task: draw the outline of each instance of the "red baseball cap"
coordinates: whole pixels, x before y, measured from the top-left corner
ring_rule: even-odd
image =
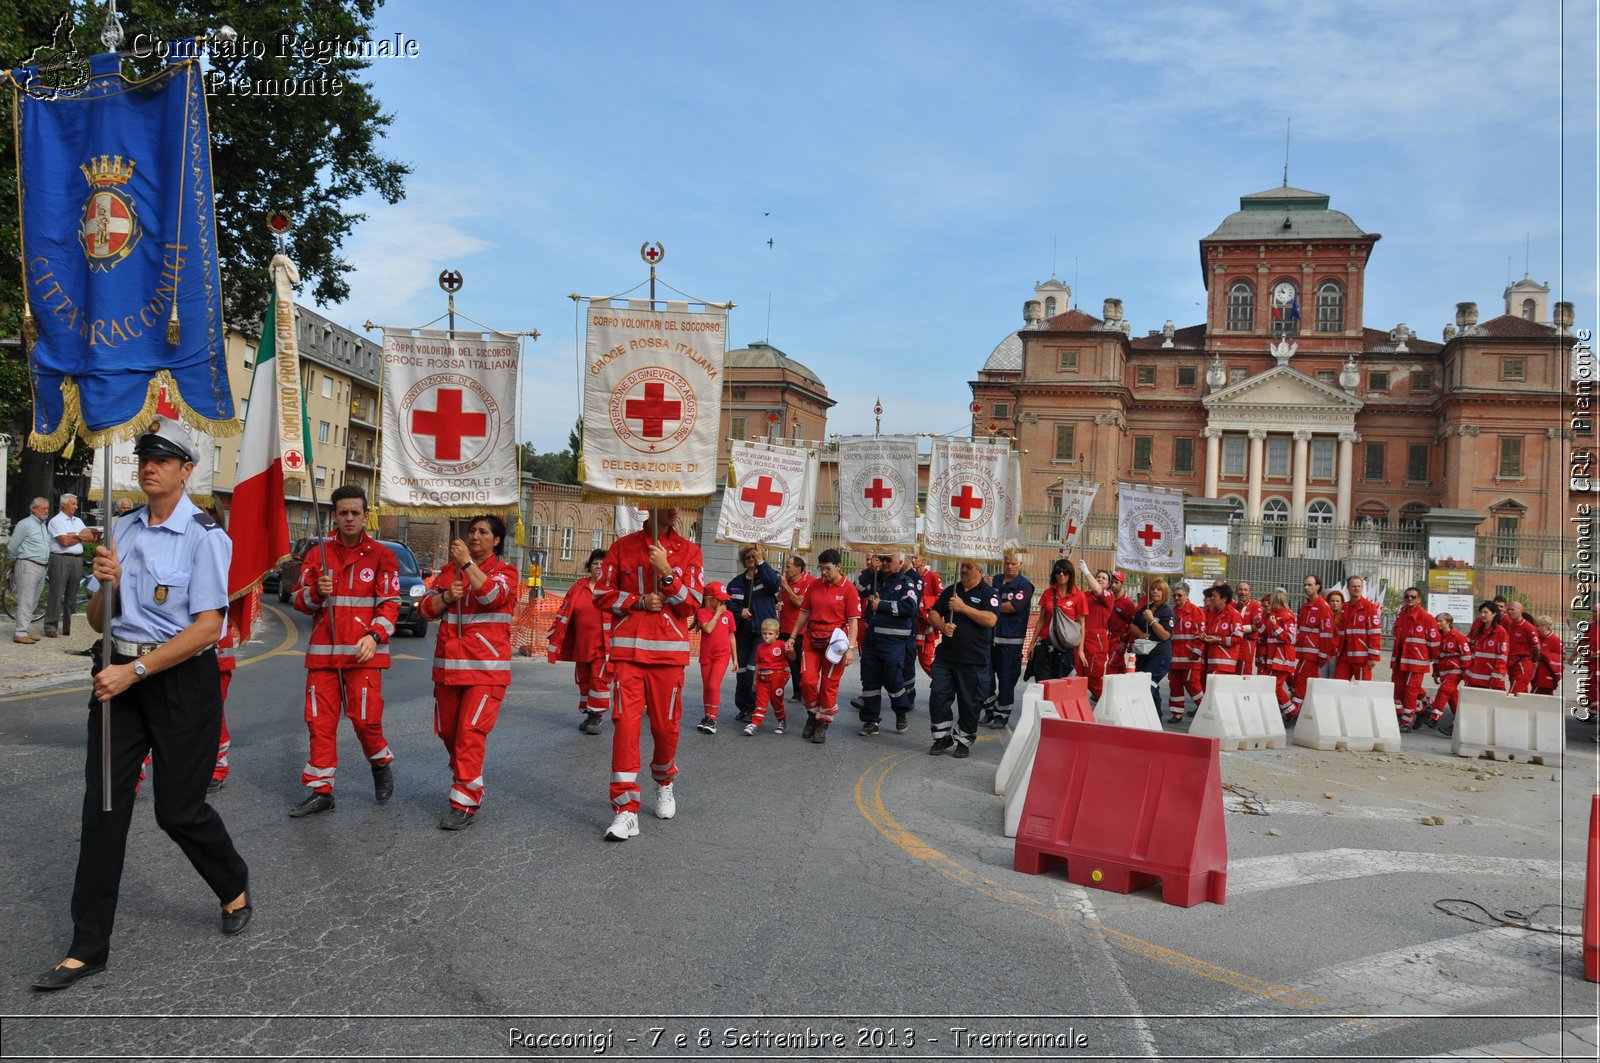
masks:
[[[720,582],[713,581],[705,585],[705,593],[707,597],[713,598],[725,602],[730,600],[731,598],[724,584]]]

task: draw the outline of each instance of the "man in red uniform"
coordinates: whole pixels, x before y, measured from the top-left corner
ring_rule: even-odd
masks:
[[[471,826],[481,806],[484,791],[483,766],[487,737],[494,727],[510,678],[510,626],[516,598],[517,569],[500,559],[506,526],[499,516],[483,515],[470,519],[466,540],[451,540],[450,561],[433,580],[433,589],[418,605],[425,618],[439,621],[434,662],[435,732],[446,746],[452,777],[447,809],[439,822],[440,830],[461,830]]]
[[[1203,691],[1204,648],[1201,639],[1205,629],[1205,613],[1190,600],[1188,585],[1180,578],[1172,583],[1174,622],[1171,635],[1172,663],[1168,678],[1170,722],[1179,724],[1184,718],[1186,701],[1193,699],[1191,714],[1198,709]]]
[[[1507,604],[1507,617],[1505,624],[1509,646],[1508,674],[1512,693],[1517,694],[1530,692],[1535,660],[1539,655],[1540,637],[1536,626],[1530,618],[1526,616],[1523,604],[1519,599],[1512,598]]]
[[[1433,706],[1425,722],[1431,727],[1438,728],[1446,710],[1455,713],[1459,703],[1459,687],[1465,675],[1466,666],[1471,656],[1471,645],[1467,636],[1456,630],[1451,613],[1441,612],[1437,618],[1440,634],[1439,651],[1434,664],[1434,677],[1438,684],[1433,700]]]
[[[1439,652],[1441,638],[1437,621],[1422,607],[1420,588],[1412,587],[1404,591],[1402,607],[1395,620],[1391,666],[1395,697],[1401,730],[1408,730],[1415,724],[1422,694],[1424,675],[1432,669]]]
[[[1296,667],[1291,708],[1286,720],[1291,721],[1297,718],[1303,704],[1309,680],[1319,675],[1323,662],[1332,656],[1334,641],[1334,624],[1331,608],[1322,594],[1321,579],[1309,574],[1304,581],[1305,601],[1297,616]]]
[[[1334,679],[1370,681],[1375,666],[1381,655],[1381,610],[1377,603],[1364,597],[1364,580],[1359,576],[1350,576],[1347,586],[1349,600],[1339,620]]]
[[[305,717],[310,738],[310,753],[301,781],[312,793],[288,814],[296,819],[334,809],[333,786],[337,761],[337,730],[340,714],[348,715],[372,770],[376,800],[386,802],[393,794],[392,753],[382,732],[382,670],[389,667],[389,645],[399,613],[399,565],[395,554],[365,533],[366,496],[359,485],[345,484],[331,492],[336,535],[308,550],[292,600],[296,609],[314,617],[305,661],[307,670]]]
[[[1106,670],[1106,674],[1122,674],[1127,671],[1125,655],[1130,651],[1131,637],[1128,624],[1139,611],[1138,604],[1124,593],[1125,581],[1124,573],[1113,571],[1108,573],[1107,585],[1112,595],[1113,608],[1108,623],[1109,653]]]
[[[594,586],[596,605],[608,616],[610,656],[613,673],[613,741],[610,795],[614,819],[604,836],[607,841],[624,841],[638,835],[640,744],[641,719],[648,714],[653,746],[651,773],[657,785],[655,813],[659,819],[672,819],[676,810],[674,783],[678,770],[675,761],[682,715],[681,694],[690,653],[688,622],[703,601],[703,560],[699,547],[675,531],[676,508],[659,508],[651,512],[644,528],[613,543]]]
[[[791,554],[786,560],[782,569],[778,599],[779,641],[787,647],[790,636],[794,630],[794,621],[798,617],[804,596],[816,577],[807,571],[807,563],[803,555]],[[794,694],[797,699],[801,697],[800,670],[795,668],[792,677]]]
[[[1264,620],[1264,607],[1262,602],[1252,597],[1250,583],[1242,580],[1238,583],[1234,606],[1241,616],[1243,639],[1239,662],[1239,675],[1255,675],[1258,670],[1256,666],[1257,647],[1262,638],[1262,628]],[[1268,669],[1262,668],[1260,672],[1264,675]]]
[[[1538,617],[1535,623],[1539,638],[1538,653],[1534,662],[1531,688],[1534,693],[1547,695],[1555,693],[1559,687],[1563,673],[1563,643],[1553,626],[1553,619],[1548,615]]]
[[[825,742],[826,733],[836,714],[839,683],[843,673],[858,653],[858,625],[861,614],[859,593],[854,583],[844,579],[838,550],[828,549],[818,556],[818,580],[807,590],[788,648],[791,657],[799,663],[802,676],[802,701],[809,715],[801,736],[817,744]],[[828,645],[835,629],[842,629],[849,643],[846,653],[837,661],[828,660]]]

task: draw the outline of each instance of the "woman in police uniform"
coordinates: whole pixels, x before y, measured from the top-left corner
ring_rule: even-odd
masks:
[[[97,548],[93,572],[99,584],[116,583],[118,607],[107,629],[102,590],[97,589],[86,610],[91,626],[112,639],[112,663],[96,674],[88,721],[88,743],[79,858],[71,905],[74,933],[65,961],[41,973],[32,985],[39,990],[59,990],[105,969],[139,770],[147,753],[153,754],[155,820],[180,847],[222,904],[221,932],[236,935],[251,919],[247,869],[218,814],[206,802],[206,787],[214,766],[220,726],[220,683],[214,647],[223,623],[232,546],[225,532],[186,497],[185,487],[198,456],[180,424],[158,421],[135,443],[139,481],[149,504],[116,521],[114,557],[105,547]],[[110,701],[112,812],[102,812],[101,713]]]

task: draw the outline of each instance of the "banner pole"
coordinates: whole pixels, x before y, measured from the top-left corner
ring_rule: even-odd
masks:
[[[107,698],[101,701],[101,731],[102,753],[101,769],[102,803],[101,812],[112,812],[111,778],[112,774],[111,699]],[[100,662],[102,670],[110,666],[112,650],[112,620],[116,616],[117,582],[111,581],[102,586],[102,632]],[[115,543],[113,535],[112,478],[114,474],[112,447],[109,438],[103,447],[104,521],[104,547],[115,558]]]

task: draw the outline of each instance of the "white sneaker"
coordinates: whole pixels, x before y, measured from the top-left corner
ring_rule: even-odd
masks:
[[[604,836],[606,841],[623,841],[638,836],[639,830],[637,813],[632,812],[622,812],[617,814]]]
[[[675,815],[676,809],[675,793],[672,783],[657,785],[655,807],[655,814],[657,818],[664,820],[672,819]]]
[[[776,724],[773,731],[773,735],[783,735],[786,731],[786,721],[780,719]]]
[[[754,736],[757,732],[756,724],[752,723],[746,725],[743,729],[743,734],[746,736]]]

